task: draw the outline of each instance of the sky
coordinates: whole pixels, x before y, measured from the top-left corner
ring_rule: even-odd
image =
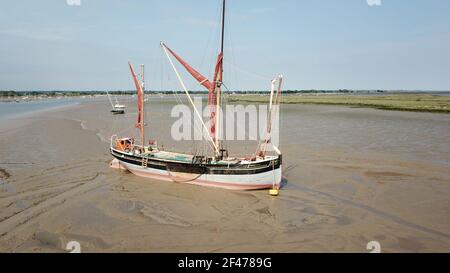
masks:
[[[330,90],[342,89],[433,90],[450,90],[450,1],[446,0],[227,0],[226,34],[224,58],[224,83],[229,90],[269,90],[271,78],[279,74],[285,75],[285,90],[325,89]],[[136,67],[143,62],[146,66],[146,84],[148,90],[181,90],[180,86],[159,44],[163,41],[207,77],[212,77],[215,59],[219,49],[220,17],[220,0],[92,0],[0,0],[0,90],[133,90],[133,84],[127,64],[129,59]],[[188,88],[192,90],[203,89],[183,72]]]

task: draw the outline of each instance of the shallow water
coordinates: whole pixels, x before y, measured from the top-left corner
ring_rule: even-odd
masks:
[[[0,102],[0,119],[18,117],[21,115],[34,112],[38,112],[43,110],[47,110],[63,106],[79,104],[80,99],[46,99],[43,100],[22,101],[18,103],[13,101],[14,102]]]
[[[450,166],[450,114],[438,114],[376,110],[372,109],[324,106],[287,105],[283,106],[282,119],[283,124],[282,133],[282,145],[291,145],[296,142],[318,149],[332,149],[361,154],[369,154],[373,152],[387,154],[413,160],[420,160],[438,163]]]

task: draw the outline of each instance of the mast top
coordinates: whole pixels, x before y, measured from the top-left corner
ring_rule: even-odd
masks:
[[[223,0],[222,11],[222,24],[221,41],[221,53],[223,53],[224,49],[224,40],[225,24],[225,18],[226,4],[226,0]]]

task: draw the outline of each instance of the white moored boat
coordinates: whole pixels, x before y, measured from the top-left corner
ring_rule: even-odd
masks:
[[[107,90],[107,95],[111,105],[112,109],[111,108],[111,113],[116,114],[124,114],[126,109],[126,106],[118,103],[117,97],[116,99],[115,97],[116,102],[117,103],[113,104],[111,97],[108,91]]]

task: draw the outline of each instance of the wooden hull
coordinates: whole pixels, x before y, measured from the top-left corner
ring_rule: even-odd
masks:
[[[112,155],[116,158],[114,167],[125,169],[138,176],[157,180],[211,187],[220,188],[231,190],[257,190],[264,189],[279,188],[282,179],[281,156],[258,162],[241,163],[232,165],[202,165],[185,162],[172,162],[156,159],[152,159],[143,164],[142,157],[126,154],[112,150]]]

